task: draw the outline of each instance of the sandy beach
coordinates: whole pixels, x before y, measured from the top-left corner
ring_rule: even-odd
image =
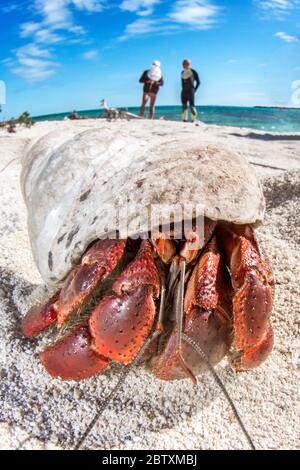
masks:
[[[88,120],[81,121],[43,122],[35,124],[31,129],[18,129],[16,135],[0,130],[0,197],[1,207],[0,230],[0,355],[1,371],[0,394],[0,449],[67,449],[72,447],[95,413],[97,399],[104,399],[117,381],[119,368],[115,366],[106,373],[81,383],[56,381],[47,375],[38,360],[38,355],[49,338],[48,333],[32,341],[23,338],[20,329],[20,321],[27,309],[44,291],[42,280],[33,261],[27,230],[26,209],[23,201],[19,182],[22,160],[28,147],[42,136],[58,128],[69,131],[75,128],[79,131],[92,128],[102,130],[109,127],[124,129],[138,137],[143,135],[145,127],[153,133],[153,137],[167,133],[189,133],[192,128],[200,134],[204,145],[221,145],[244,156],[253,166],[262,182],[267,202],[267,211],[264,225],[258,229],[257,234],[271,261],[276,279],[276,293],[273,317],[275,336],[275,350],[262,366],[251,372],[236,374],[224,360],[217,366],[217,370],[242,415],[244,422],[258,449],[300,449],[300,443],[300,248],[300,134],[277,134],[238,128],[164,121],[122,121]],[[138,366],[131,373],[118,396],[114,399],[85,443],[87,449],[247,449],[248,445],[224,397],[209,374],[199,377],[199,384],[195,387],[188,380],[166,383],[155,378]]]

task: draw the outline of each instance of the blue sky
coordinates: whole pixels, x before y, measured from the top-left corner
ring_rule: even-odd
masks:
[[[0,0],[0,26],[1,36],[0,59],[0,79],[7,84],[7,101],[3,113],[6,117],[15,116],[26,109],[34,115],[83,109],[97,108],[101,98],[106,98],[112,106],[131,106],[140,104],[141,87],[138,83],[139,75],[156,59],[161,60],[166,83],[159,93],[158,104],[179,104],[181,62],[184,57],[191,58],[195,69],[200,73],[202,83],[197,99],[199,104],[240,105],[291,105],[292,87],[293,80],[300,80],[300,0],[113,0]]]

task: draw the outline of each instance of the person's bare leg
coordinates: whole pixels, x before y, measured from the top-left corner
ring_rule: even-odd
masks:
[[[143,95],[142,104],[140,110],[140,116],[144,117],[145,113],[145,110],[149,97],[145,92]]]
[[[156,99],[156,95],[152,94],[154,95],[151,95],[150,102],[150,119],[154,119],[155,111],[155,105]]]

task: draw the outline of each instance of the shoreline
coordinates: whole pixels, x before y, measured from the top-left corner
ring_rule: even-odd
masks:
[[[105,117],[86,117],[72,120],[67,118],[61,119],[46,119],[35,121],[36,117],[30,117],[35,123],[31,129],[41,124],[48,124],[51,128],[53,124],[72,123],[87,123],[92,124],[99,123],[101,124],[105,122],[110,124],[121,123],[125,124],[129,122],[158,123],[167,123],[173,125],[173,124],[187,126],[194,126],[198,127],[215,128],[220,130],[231,130],[246,131],[264,135],[285,136],[294,136],[300,139],[300,130],[295,132],[293,131],[284,132],[276,131],[271,131],[260,129],[256,129],[251,127],[227,125],[221,124],[206,123],[200,120],[195,123],[191,122],[184,123],[180,121],[164,118],[156,118],[152,120],[147,118],[141,119],[114,119],[110,120]],[[18,131],[14,135],[18,135],[19,132],[27,128],[17,125]],[[5,130],[0,128],[0,136],[7,134],[9,135]],[[77,111],[81,113],[85,111]],[[48,117],[52,115],[44,115]]]
[[[50,132],[54,131],[59,127],[71,130],[83,131],[90,128],[99,129],[112,127],[121,130],[128,127],[135,136],[143,136],[143,128],[151,128],[155,139],[155,133],[160,134],[164,132],[187,132],[196,127],[203,136],[203,143],[223,145],[242,154],[247,160],[261,167],[270,167],[270,172],[262,170],[263,174],[272,174],[272,169],[285,170],[300,169],[300,132],[272,132],[242,127],[223,126],[212,124],[205,124],[201,122],[193,123],[184,123],[165,119],[147,120],[113,120],[88,118],[88,119],[53,121],[44,121],[36,122],[31,128],[17,127],[16,133],[10,135],[6,130],[0,129],[0,142],[5,145],[4,141],[11,142],[15,139],[19,143],[20,151],[25,151],[21,144],[24,142],[25,147],[32,144],[36,140]],[[16,153],[15,158],[22,158],[21,153]],[[0,172],[4,167],[4,163],[0,168]]]
[[[283,133],[290,132],[300,132],[300,114],[297,110],[300,108],[264,106],[245,107],[239,106],[205,105],[197,105],[198,113],[198,118],[208,125],[215,125],[239,128],[247,128],[255,130],[260,130],[268,132],[279,132]],[[164,119],[177,122],[181,122],[181,105],[156,105],[156,120]],[[95,109],[87,109],[75,110],[81,119],[99,119],[106,118],[105,111],[99,107]],[[71,110],[69,112],[47,113],[49,114],[36,115],[31,118],[38,122],[58,120],[60,121],[69,117]],[[120,111],[128,111],[139,116],[139,106],[121,107],[117,108]]]

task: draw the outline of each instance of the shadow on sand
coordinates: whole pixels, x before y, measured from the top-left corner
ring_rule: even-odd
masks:
[[[268,141],[300,141],[300,134],[298,135],[276,134],[278,135],[271,134],[265,133],[267,134],[260,134],[255,132],[251,132],[247,134],[231,133],[230,135],[237,137],[241,137],[244,138],[261,140]]]

